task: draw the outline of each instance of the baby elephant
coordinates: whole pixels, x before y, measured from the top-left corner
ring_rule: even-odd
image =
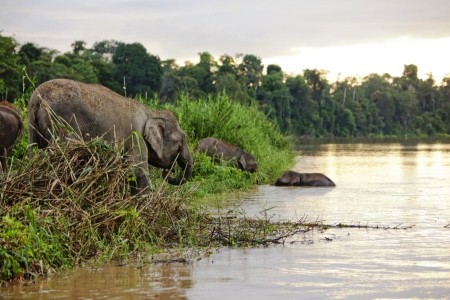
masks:
[[[5,172],[7,171],[7,158],[13,148],[18,142],[22,136],[24,128],[23,123],[19,115],[13,105],[3,100],[0,104],[0,165],[1,169]]]
[[[249,153],[234,145],[228,143],[219,139],[208,137],[199,141],[197,148],[200,152],[202,152],[211,157],[217,162],[218,162],[222,159],[227,161],[231,161],[232,165],[240,170],[252,172],[256,172],[258,167],[256,159]]]
[[[324,187],[331,187],[335,186],[335,183],[325,175],[320,173],[300,173],[293,171],[287,171],[275,182],[275,186],[301,186]]]

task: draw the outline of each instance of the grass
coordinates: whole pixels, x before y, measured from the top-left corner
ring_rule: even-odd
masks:
[[[256,184],[271,184],[286,170],[293,165],[292,140],[282,134],[275,123],[268,120],[255,104],[246,106],[234,101],[225,94],[216,96],[192,101],[186,97],[181,97],[175,106],[164,107],[175,112],[182,127],[190,140],[191,148],[195,149],[197,142],[205,137],[216,137],[235,145],[252,154],[258,162],[258,172],[252,174],[236,170],[225,163],[221,165],[217,165],[211,162],[210,158],[202,154],[195,152],[195,166],[193,174],[193,182],[201,182],[201,187],[197,193],[197,197],[206,197],[231,190],[240,189],[247,189]]]
[[[0,219],[0,284],[19,283],[25,280],[32,280],[39,276],[52,275],[61,270],[85,262],[99,264],[112,261],[126,263],[143,253],[161,254],[167,249],[192,249],[208,253],[212,247],[242,247],[265,246],[292,242],[294,237],[315,229],[324,230],[333,227],[339,228],[357,226],[343,224],[327,225],[319,221],[309,222],[304,218],[297,221],[274,221],[267,216],[248,218],[242,211],[232,210],[213,216],[199,205],[195,205],[198,193],[204,188],[202,183],[195,178],[183,186],[174,187],[161,180],[161,171],[154,169],[150,175],[153,190],[149,194],[131,196],[129,192],[129,166],[123,158],[122,149],[112,147],[99,138],[88,142],[73,139],[66,143],[52,143],[46,151],[36,151],[31,159],[13,160],[9,173],[0,173]],[[207,159],[196,163],[204,174],[212,173],[212,177],[227,173],[213,168],[243,173],[227,166],[214,166]],[[360,228],[369,228],[368,225],[356,225]],[[236,174],[229,178],[239,178]],[[204,181],[214,180],[206,177]],[[208,191],[209,196],[214,192]]]
[[[121,149],[113,148],[100,139],[87,142],[71,139],[68,144],[52,143],[46,151],[37,151],[31,159],[25,162],[15,161],[11,172],[1,175],[0,202],[2,221],[0,228],[0,262],[2,271],[0,277],[2,283],[32,278],[43,275],[51,275],[60,269],[69,268],[80,262],[94,261],[98,263],[110,261],[125,261],[143,252],[157,253],[167,249],[208,249],[212,247],[267,245],[271,243],[281,243],[287,236],[303,231],[301,223],[275,223],[265,218],[257,219],[231,213],[226,216],[213,217],[206,211],[191,205],[194,198],[192,187],[173,187],[162,181],[158,170],[153,170],[151,178],[154,188],[150,194],[131,196],[128,188],[129,167],[123,157]]]
[[[9,160],[10,167],[8,173],[0,173],[0,285],[31,280],[40,276],[51,275],[60,270],[85,262],[98,263],[116,261],[124,263],[143,253],[159,254],[168,249],[182,249],[206,250],[217,247],[244,247],[284,243],[294,236],[315,229],[324,230],[333,226],[315,222],[309,222],[304,218],[297,221],[274,221],[263,214],[261,218],[249,218],[241,211],[231,210],[212,217],[207,208],[218,199],[222,199],[231,193],[249,189],[257,184],[269,184],[294,163],[290,140],[281,134],[276,125],[268,120],[255,104],[246,106],[236,103],[223,93],[217,97],[192,101],[182,96],[175,106],[161,106],[153,100],[151,106],[157,109],[169,109],[175,112],[182,127],[189,138],[194,157],[194,167],[192,178],[184,185],[175,187],[168,184],[161,179],[161,170],[153,168],[149,177],[151,192],[145,195],[129,195],[130,168],[120,147],[112,147],[99,138],[89,141],[73,138],[64,143],[53,143],[44,151],[35,151],[31,157],[27,157],[28,139],[26,131]],[[215,165],[208,156],[194,151],[197,141],[210,136],[226,140],[253,154],[258,161],[259,169],[257,173],[242,172],[224,163]],[[16,103],[21,109],[24,122],[27,128],[27,99],[30,94],[28,90]],[[337,224],[339,228],[352,225]]]
[[[254,154],[259,161],[260,171],[255,174],[240,171],[225,164],[216,164],[208,157],[193,150],[194,159],[194,170],[192,178],[184,185],[177,187],[169,185],[162,180],[161,170],[153,168],[150,175],[151,194],[131,196],[129,192],[130,166],[124,158],[122,148],[109,145],[101,139],[86,141],[73,136],[66,142],[58,141],[52,144],[44,151],[35,151],[31,157],[27,156],[27,133],[16,147],[9,161],[10,166],[9,173],[0,173],[0,252],[0,284],[49,275],[82,262],[124,261],[143,252],[158,253],[165,249],[206,248],[223,246],[265,244],[276,241],[272,238],[277,233],[270,221],[250,219],[240,216],[236,218],[212,217],[205,208],[218,194],[248,189],[258,183],[269,183],[275,175],[292,162],[288,141],[270,121],[253,106],[245,107],[235,103],[224,94],[217,99],[210,98],[192,102],[183,97],[175,107],[164,107],[175,111],[189,138],[192,150],[197,141],[205,136],[213,136],[227,140]],[[26,126],[27,102],[22,98],[18,103]]]

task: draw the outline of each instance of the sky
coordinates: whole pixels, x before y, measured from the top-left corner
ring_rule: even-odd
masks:
[[[235,0],[64,0],[0,0],[0,35],[14,37],[19,44],[31,42],[39,46],[57,50],[63,53],[71,50],[71,44],[78,40],[85,41],[88,47],[101,40],[115,40],[127,43],[139,42],[144,45],[148,52],[163,59],[176,59],[179,65],[184,65],[185,61],[198,62],[200,52],[210,52],[217,61],[221,55],[252,54],[262,59],[263,65],[278,64],[286,74],[302,74],[304,69],[318,69],[327,71],[330,80],[343,79],[348,76],[363,77],[372,73],[388,73],[393,76],[401,76],[405,64],[415,64],[418,68],[419,78],[426,79],[431,72],[438,85],[443,77],[450,74],[450,0]]]

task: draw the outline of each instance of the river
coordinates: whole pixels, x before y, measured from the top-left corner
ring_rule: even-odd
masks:
[[[301,172],[322,172],[336,183],[336,188],[294,188],[265,185],[229,201],[230,207],[236,206],[250,216],[266,215],[274,220],[296,219],[319,220],[326,224],[335,225],[339,223],[369,225],[370,228],[332,228],[322,231],[314,230],[285,245],[242,249],[220,249],[209,257],[189,263],[155,264],[138,268],[131,266],[105,266],[97,269],[79,268],[57,277],[41,280],[31,286],[15,287],[1,290],[0,298],[11,299],[232,299],[381,299],[391,298],[450,299],[450,141],[414,140],[368,142],[368,140],[347,142],[332,141],[322,142],[301,142],[298,146],[298,155],[293,170]]]

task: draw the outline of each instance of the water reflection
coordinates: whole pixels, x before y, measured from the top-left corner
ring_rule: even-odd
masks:
[[[179,299],[269,299],[340,299],[407,298],[448,299],[450,292],[450,188],[448,181],[450,170],[450,144],[446,142],[397,142],[378,143],[322,143],[299,145],[295,170],[301,172],[321,172],[328,176],[337,184],[337,188],[315,188],[260,186],[254,191],[229,200],[230,207],[237,206],[249,215],[260,216],[266,214],[274,220],[308,218],[330,224],[342,223],[398,226],[400,224],[414,227],[402,230],[334,228],[322,232],[314,231],[299,237],[295,243],[265,248],[239,249],[223,249],[210,257],[191,264],[150,265],[140,269],[133,267],[106,267],[99,270],[80,269],[64,277],[45,280],[33,286],[3,290],[0,297],[30,299],[72,298],[77,299],[124,299],[168,298]]]
[[[139,267],[130,265],[126,266],[104,266],[98,269],[88,268],[77,268],[58,277],[42,280],[33,285],[21,287],[11,287],[4,290],[0,295],[0,299],[113,299],[145,299],[157,297],[159,299],[186,299],[186,290],[192,287],[193,283],[192,278],[192,265],[187,263],[173,263],[169,264],[152,264]]]

